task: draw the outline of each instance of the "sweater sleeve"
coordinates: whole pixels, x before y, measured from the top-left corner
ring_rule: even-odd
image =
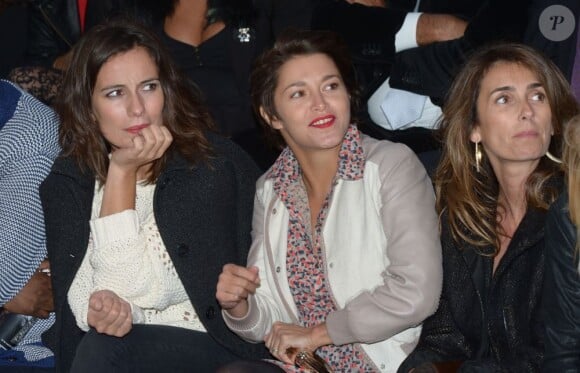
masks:
[[[185,299],[184,291],[178,276],[170,274],[171,261],[163,246],[158,251],[149,246],[156,245],[149,241],[135,210],[126,210],[119,213],[90,221],[92,239],[88,255],[93,271],[94,291],[106,289],[114,292],[121,297],[142,308],[162,310],[173,304],[181,303]],[[161,257],[165,254],[165,263]]]
[[[39,193],[39,186],[49,173],[54,160],[60,150],[57,141],[58,120],[56,114],[49,108],[8,81],[0,81],[0,238],[0,303],[1,307],[20,292],[32,276],[41,262],[47,255],[45,240],[44,218]]]
[[[152,309],[162,311],[173,305],[183,302],[187,296],[178,276],[169,270],[172,265],[168,255],[162,247],[157,251],[146,245],[155,245],[146,237],[135,210],[126,210],[119,213],[96,219],[90,220],[91,234],[86,254],[69,290],[68,299],[79,327],[86,330],[86,325],[89,298],[93,292],[101,290],[110,290],[131,304],[134,323],[145,323],[144,309]],[[161,259],[164,254],[166,259]]]
[[[357,342],[372,343],[387,339],[411,327],[417,326],[437,309],[442,283],[442,262],[437,217],[434,206],[434,195],[431,183],[422,165],[409,149],[401,145],[378,142],[377,146],[367,156],[367,160],[377,164],[380,177],[380,216],[388,244],[387,255],[390,264],[383,273],[383,284],[368,292],[364,292],[348,302],[344,308],[331,313],[326,320],[332,342],[337,345]]]
[[[0,163],[0,205],[0,256],[0,307],[16,296],[32,276],[41,262],[47,256],[44,238],[44,225],[42,208],[38,192],[38,187],[51,166],[52,160],[45,156],[37,155],[22,159],[12,160],[10,165]]]
[[[89,258],[94,246],[92,236],[89,240],[89,246],[86,254],[74,278],[67,295],[67,299],[71,310],[76,320],[77,326],[84,331],[88,331],[89,329],[87,318],[89,306],[89,300],[90,296],[95,289],[93,281],[94,275],[94,270],[90,264]],[[131,306],[133,322],[135,324],[143,323],[145,319],[143,312],[140,308],[129,302]]]

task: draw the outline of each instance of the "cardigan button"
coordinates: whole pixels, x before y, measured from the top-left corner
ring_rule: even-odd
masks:
[[[179,244],[177,248],[177,253],[179,257],[183,257],[187,255],[188,254],[190,249],[189,248],[187,245],[182,243],[183,244]]]
[[[280,273],[281,269],[280,266],[277,266],[276,268],[276,272],[279,273]]]
[[[206,312],[205,314],[207,319],[214,319],[216,315],[215,307],[211,306],[206,310]]]
[[[169,179],[165,179],[159,184],[159,188],[162,190],[165,189],[165,188],[168,184],[169,183]]]
[[[272,213],[274,216],[277,212],[277,209],[275,208],[273,208]]]

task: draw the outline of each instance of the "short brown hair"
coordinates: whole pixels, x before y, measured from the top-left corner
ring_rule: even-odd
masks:
[[[351,100],[351,118],[357,109],[359,92],[348,47],[338,35],[329,31],[313,31],[290,29],[282,33],[272,48],[264,52],[255,63],[250,77],[252,106],[255,113],[264,127],[269,138],[277,146],[283,146],[284,142],[278,131],[273,129],[260,115],[260,108],[262,108],[266,115],[271,118],[277,118],[278,114],[274,102],[274,93],[278,83],[279,73],[282,66],[294,57],[321,53],[329,57],[337,67]]]

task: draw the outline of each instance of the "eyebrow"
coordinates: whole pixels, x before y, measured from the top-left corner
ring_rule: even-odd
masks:
[[[292,83],[285,87],[282,92],[284,92],[290,88],[295,87],[302,87],[306,85],[307,84],[303,81],[298,81],[293,83]],[[337,74],[331,74],[324,76],[321,81],[324,82],[335,77],[340,79],[340,76]]]
[[[121,84],[117,84],[115,85],[107,86],[102,88],[100,91],[102,92],[106,91],[119,89],[125,87],[125,85]],[[154,82],[160,82],[159,78],[151,78],[143,80],[139,84],[140,86],[146,84],[148,84]]]
[[[494,94],[495,92],[506,91],[514,91],[515,89],[515,87],[511,86],[504,86],[493,89],[490,93],[490,96]],[[533,82],[535,83],[531,83],[525,88],[528,90],[538,88],[544,86],[539,82]]]

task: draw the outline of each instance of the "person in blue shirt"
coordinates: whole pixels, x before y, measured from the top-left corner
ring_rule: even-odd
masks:
[[[24,315],[25,328],[30,329],[17,339],[5,341],[0,348],[0,370],[4,372],[5,366],[12,366],[11,371],[31,371],[31,367],[52,368],[54,364],[53,352],[41,342],[41,334],[53,324],[54,318],[50,272],[45,243],[44,222],[38,187],[48,174],[53,162],[60,150],[58,143],[58,118],[52,110],[8,81],[0,80],[0,303],[2,309],[0,319],[0,336],[6,330],[8,323],[18,315]]]

